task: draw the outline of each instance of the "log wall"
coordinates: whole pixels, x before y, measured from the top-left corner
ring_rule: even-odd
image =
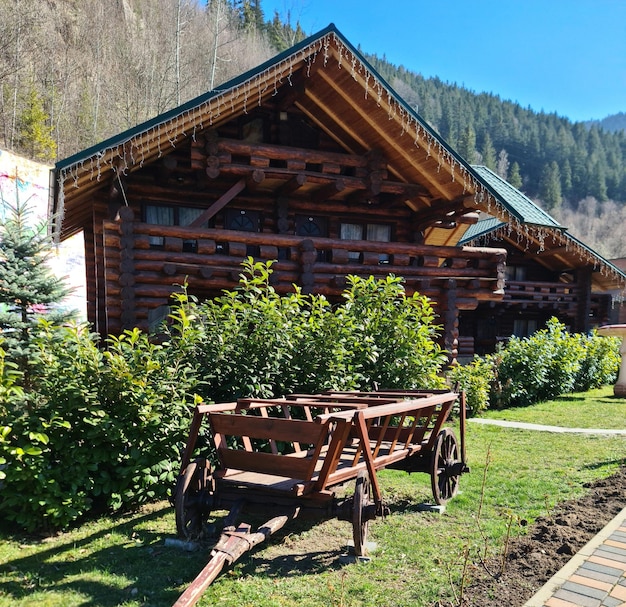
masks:
[[[304,292],[317,292],[337,301],[346,285],[345,276],[349,274],[382,277],[391,274],[404,277],[407,294],[418,292],[431,298],[436,306],[446,302],[453,341],[458,335],[458,322],[455,314],[458,309],[473,309],[482,301],[499,301],[503,298],[505,252],[497,249],[442,247],[396,243],[339,240],[328,238],[304,238],[291,235],[152,225],[139,222],[130,208],[123,208],[118,221],[102,221],[102,232],[107,331],[112,333],[135,326],[148,329],[150,312],[168,304],[170,295],[186,283],[190,292],[201,297],[211,297],[237,285],[242,262],[251,246],[255,248],[257,260],[277,260],[273,266],[272,284],[279,294],[292,291],[294,283],[301,285]],[[150,247],[150,236],[161,236],[164,240],[163,248]],[[191,240],[196,242],[195,250],[191,252],[184,248]],[[359,254],[354,260],[349,254]]]

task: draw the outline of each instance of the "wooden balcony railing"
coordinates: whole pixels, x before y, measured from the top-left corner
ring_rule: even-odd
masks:
[[[533,308],[551,311],[558,316],[575,318],[582,300],[587,294],[581,286],[576,283],[548,282],[537,281],[529,282],[507,280],[503,301],[509,307]],[[599,293],[591,293],[588,305],[591,325],[604,321],[602,319],[607,316],[611,299],[610,295]]]
[[[574,309],[577,303],[579,289],[577,285],[572,283],[533,281],[511,281],[507,280],[506,283],[504,302],[513,305],[526,306],[531,305],[537,307],[549,307],[563,309]]]
[[[320,293],[332,298],[339,298],[346,285],[345,277],[349,274],[381,277],[391,274],[404,277],[406,293],[420,292],[439,304],[453,291],[457,309],[474,309],[480,301],[500,301],[503,296],[506,252],[502,249],[463,247],[437,247],[415,244],[311,238],[288,235],[154,225],[128,222],[104,222],[105,278],[109,332],[133,323],[142,326],[151,309],[167,304],[169,295],[186,281],[191,292],[211,296],[236,286],[242,269],[241,262],[250,254],[257,260],[278,260],[273,264],[272,284],[279,294],[292,291],[294,283],[302,286],[304,292]]]

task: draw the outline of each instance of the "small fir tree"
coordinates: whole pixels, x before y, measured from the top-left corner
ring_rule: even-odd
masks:
[[[476,136],[474,130],[471,125],[468,125],[462,132],[459,140],[458,151],[465,160],[470,164],[476,163]]]
[[[24,375],[24,386],[29,384],[32,359],[31,348],[34,330],[43,314],[50,322],[61,322],[70,318],[72,314],[53,307],[70,293],[63,281],[55,276],[47,262],[52,251],[52,244],[48,236],[45,222],[34,226],[28,221],[30,212],[25,205],[18,203],[13,207],[0,198],[1,207],[0,222],[0,333],[4,341],[3,346],[7,353],[7,359],[17,364],[18,368]]]
[[[545,165],[542,174],[540,182],[540,197],[544,204],[546,211],[552,211],[561,205],[562,198],[560,173],[558,165],[554,160],[550,163]]]

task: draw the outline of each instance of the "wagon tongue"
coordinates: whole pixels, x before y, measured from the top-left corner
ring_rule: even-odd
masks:
[[[245,553],[280,529],[297,515],[297,509],[292,513],[275,517],[264,524],[255,532],[251,532],[251,525],[242,522],[236,529],[225,530],[211,552],[211,558],[207,564],[176,602],[173,607],[190,607],[195,605],[209,585],[215,580],[226,564],[231,564],[240,558]]]

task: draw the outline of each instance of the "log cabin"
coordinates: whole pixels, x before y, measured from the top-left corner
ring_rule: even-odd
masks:
[[[468,228],[459,242],[460,246],[502,247],[507,251],[506,285],[503,299],[499,302],[479,303],[474,310],[461,312],[460,319],[459,358],[493,352],[498,344],[512,335],[525,337],[544,327],[548,319],[555,316],[572,332],[587,332],[594,327],[611,322],[611,318],[618,313],[626,281],[626,276],[620,268],[598,254],[572,235],[552,217],[523,194],[487,167],[475,165],[474,169],[508,207],[517,211],[520,222],[506,224],[497,218],[486,216]]]
[[[151,331],[166,317],[171,294],[186,282],[190,293],[205,299],[237,286],[243,258],[274,260],[273,287],[284,294],[295,285],[339,301],[348,274],[383,276],[390,273],[404,277],[406,292],[419,292],[431,298],[443,327],[443,344],[454,359],[457,352],[460,312],[477,310],[480,304],[500,303],[505,296],[506,248],[500,247],[457,246],[467,227],[477,222],[481,211],[505,223],[520,224],[520,215],[389,86],[333,24],[254,69],[189,102],[57,163],[51,173],[50,215],[53,232],[61,240],[82,231],[85,244],[88,320],[101,335],[114,334],[135,326]]]

